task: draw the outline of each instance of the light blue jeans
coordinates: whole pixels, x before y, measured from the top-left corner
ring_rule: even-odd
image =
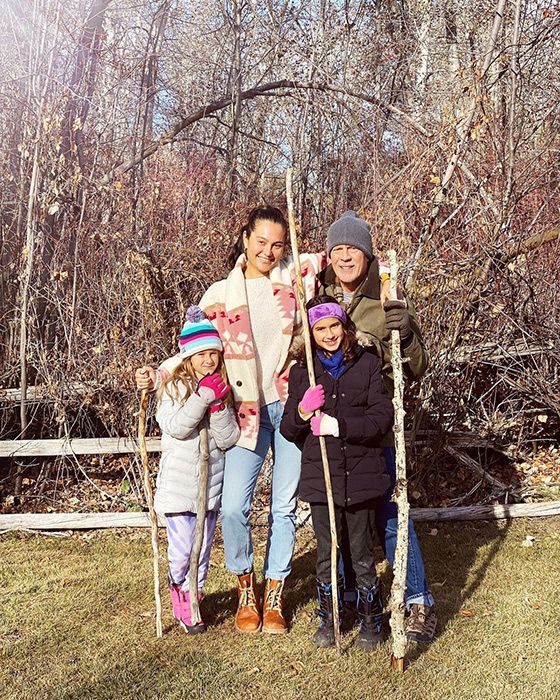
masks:
[[[250,529],[249,516],[255,486],[269,447],[272,448],[273,461],[270,511],[268,520],[269,528],[264,566],[265,578],[282,580],[290,574],[295,537],[295,515],[301,467],[301,453],[295,444],[288,442],[280,433],[279,429],[284,406],[278,401],[261,407],[259,432],[255,451],[236,446],[226,452],[221,514],[226,564],[229,570],[238,575],[251,571],[253,567],[253,547]]]
[[[407,565],[406,590],[405,600],[407,609],[413,604],[434,605],[434,600],[428,586],[422,554],[412,519],[409,518],[408,526],[409,532],[409,541]],[[384,548],[389,564],[393,568],[397,538],[397,515],[398,511],[396,503],[391,501],[391,495],[396,482],[396,459],[394,447],[385,447],[384,452],[385,459],[392,485],[383,497],[384,507],[376,515],[376,526],[382,542],[384,537]]]

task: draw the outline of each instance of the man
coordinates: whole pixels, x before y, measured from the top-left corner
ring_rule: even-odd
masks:
[[[373,253],[370,226],[353,211],[348,211],[330,226],[327,237],[327,250],[330,260],[329,266],[319,274],[320,293],[328,294],[336,298],[356,325],[361,342],[370,345],[382,360],[385,383],[391,396],[393,392],[393,380],[390,356],[390,334],[392,330],[399,330],[405,373],[411,379],[419,379],[425,371],[427,364],[427,354],[414,309],[409,301],[387,301],[382,305],[379,265]],[[410,640],[425,643],[433,641],[437,623],[433,596],[428,588],[422,556],[412,520],[409,520],[409,543],[405,601],[409,615],[406,634]],[[389,562],[393,566],[397,535],[397,506],[390,500],[392,488],[385,497],[383,512],[375,522]],[[384,450],[388,470],[394,486],[396,475],[394,437],[391,432],[386,438]],[[353,587],[353,571],[345,566],[345,587],[347,596]],[[341,544],[343,559],[351,560],[344,556],[345,544],[344,539]]]

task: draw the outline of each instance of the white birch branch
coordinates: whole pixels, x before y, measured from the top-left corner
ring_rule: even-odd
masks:
[[[408,533],[409,505],[407,495],[406,456],[405,446],[403,397],[404,393],[404,378],[402,366],[400,332],[391,330],[391,359],[394,381],[393,403],[395,416],[394,427],[396,458],[396,482],[393,499],[397,503],[398,511],[397,540],[393,570],[394,577],[391,591],[390,612],[391,610],[390,622],[393,638],[393,645],[391,663],[393,668],[404,671],[404,661],[407,643],[404,619],[407,565],[409,541]],[[397,299],[397,288],[398,266],[395,250],[389,250],[388,254],[390,263],[391,276],[390,299]]]

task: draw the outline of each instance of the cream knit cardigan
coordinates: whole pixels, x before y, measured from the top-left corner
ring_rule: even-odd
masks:
[[[255,450],[259,429],[259,392],[257,384],[257,370],[249,317],[244,274],[246,255],[241,255],[227,278],[214,283],[204,294],[199,304],[218,331],[224,346],[224,359],[233,394],[236,412],[241,432],[237,445],[251,450]],[[282,328],[282,341],[280,357],[275,374],[275,382],[280,402],[285,403],[288,391],[288,378],[289,370],[294,361],[290,354],[291,341],[301,333],[301,320],[297,305],[294,259],[290,256],[280,261],[270,272],[269,276]],[[301,254],[300,259],[306,299],[310,299],[316,292],[316,275],[327,265],[326,253],[313,254]],[[160,370],[171,373],[182,359],[177,355],[161,364]]]

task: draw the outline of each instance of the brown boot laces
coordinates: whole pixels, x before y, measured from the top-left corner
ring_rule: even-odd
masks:
[[[282,597],[283,585],[281,584],[274,588],[269,588],[267,594],[265,606],[267,610],[275,610],[281,613],[282,611],[281,602],[282,604]]]

